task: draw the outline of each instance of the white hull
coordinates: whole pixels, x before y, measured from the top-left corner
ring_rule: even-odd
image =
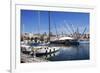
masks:
[[[39,48],[34,48],[38,50],[35,50],[35,53],[38,54],[46,54],[55,52],[59,50],[59,47],[37,47]],[[35,49],[33,49],[33,50],[34,50]]]

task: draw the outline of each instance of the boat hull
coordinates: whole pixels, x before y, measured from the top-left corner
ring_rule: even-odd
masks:
[[[71,45],[79,45],[79,42],[76,40],[57,40],[55,41],[51,41],[50,44],[62,44],[67,46],[68,44],[68,46]]]
[[[36,54],[37,58],[39,56],[52,54],[53,53],[57,52],[58,50],[50,52],[49,52],[37,53]]]
[[[35,56],[40,56],[49,54],[59,51],[59,47],[42,47],[42,48],[35,51],[35,52],[33,50],[33,55],[35,53],[37,55]]]

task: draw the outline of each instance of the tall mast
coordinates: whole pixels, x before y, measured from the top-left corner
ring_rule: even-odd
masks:
[[[59,40],[58,34],[57,31],[56,23],[54,23],[56,31],[56,36],[58,39]]]
[[[78,41],[79,37],[79,30],[77,26],[76,34],[76,38]]]
[[[38,36],[40,33],[40,11],[38,11]]]
[[[48,16],[49,28],[49,39],[48,39],[50,42],[50,11],[48,12]]]
[[[21,34],[22,38],[21,41],[23,39],[24,41],[24,24],[22,24],[21,27]]]
[[[22,24],[22,34],[24,34],[24,24]]]

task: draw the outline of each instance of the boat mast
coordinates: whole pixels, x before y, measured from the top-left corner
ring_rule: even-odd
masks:
[[[76,35],[76,39],[79,40],[79,30],[77,25]]]
[[[56,23],[54,23],[56,31],[56,36],[58,39],[59,40],[58,34],[57,31]]]
[[[22,24],[21,31],[22,38],[21,41],[23,39],[24,41],[24,24]]]
[[[50,41],[50,11],[48,11],[48,16],[49,28],[49,36],[48,41]]]
[[[38,36],[40,33],[40,11],[38,11]]]
[[[24,34],[24,24],[22,24],[22,34]]]

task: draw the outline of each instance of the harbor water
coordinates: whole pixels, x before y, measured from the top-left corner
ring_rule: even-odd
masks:
[[[50,61],[64,61],[77,60],[89,60],[90,58],[90,51],[89,42],[88,41],[86,42],[80,42],[80,45],[76,46],[60,46],[60,47],[59,51],[58,51],[54,53],[49,54],[41,56],[38,57],[40,57]],[[53,44],[53,46],[54,46],[54,45]],[[57,46],[57,45],[56,44],[56,46]]]

